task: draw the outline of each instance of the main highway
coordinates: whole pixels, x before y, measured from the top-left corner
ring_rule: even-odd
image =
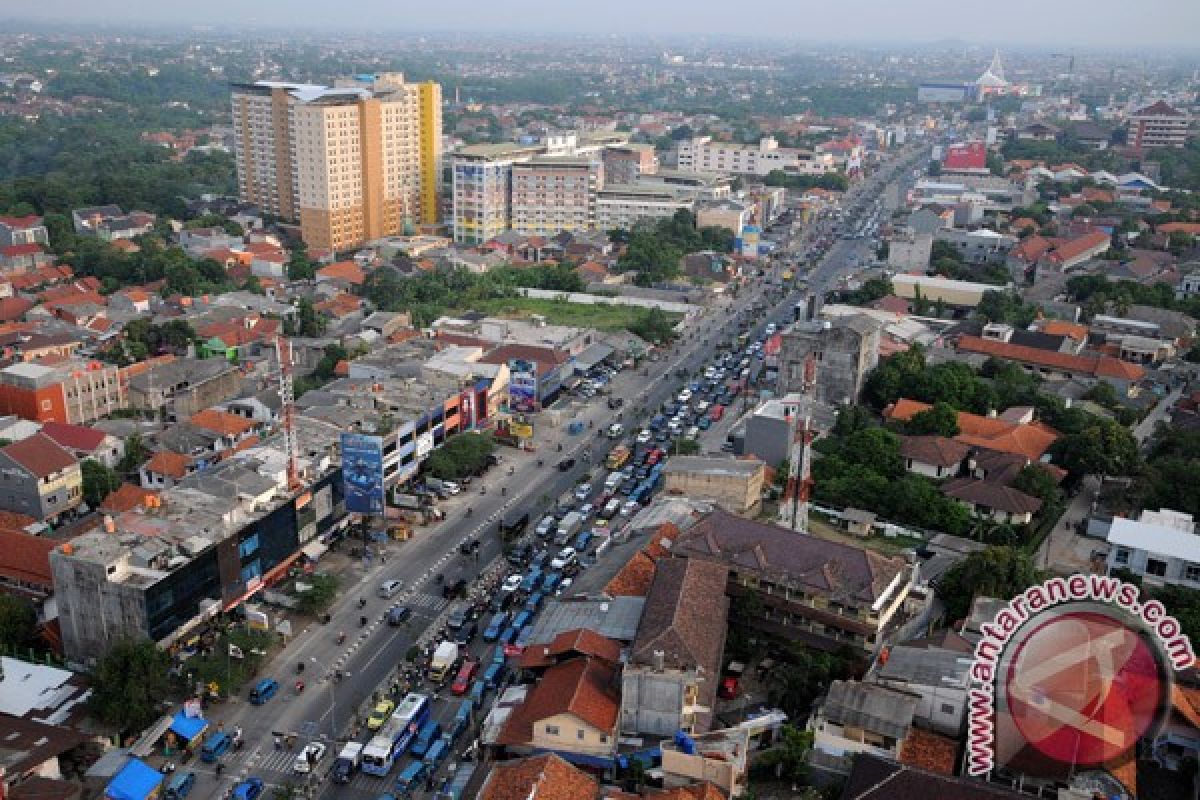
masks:
[[[735,297],[722,300],[686,321],[677,345],[664,351],[662,360],[619,372],[610,385],[610,396],[625,399],[624,409],[610,410],[600,396],[587,403],[572,401],[573,417],[585,423],[584,433],[572,436],[562,427],[543,426],[536,431],[537,453],[503,449],[501,463],[444,505],[448,517],[439,524],[419,527],[409,541],[389,544],[386,562],[378,558],[359,564],[358,585],[345,590],[330,609],[331,621],[298,631],[261,675],[279,680],[280,693],[265,706],[250,706],[243,696],[214,707],[209,715],[228,732],[241,727],[246,746],[224,758],[224,773],[215,775],[210,765],[195,763],[186,767],[198,773],[200,796],[217,797],[243,777],[255,774],[271,786],[297,782],[291,768],[297,750],[277,749],[274,740],[277,733],[295,733],[300,743],[317,738],[327,743],[329,752],[308,779],[322,796],[371,800],[390,787],[392,780],[360,775],[346,788],[321,783],[343,742],[376,692],[390,685],[411,646],[437,627],[446,608],[436,576],[464,571],[471,577],[504,568],[498,523],[510,509],[529,510],[532,525],[566,492],[601,461],[611,442],[597,435],[620,415],[629,430],[639,420],[634,415],[642,408],[644,419],[678,389],[680,369],[691,377],[711,355],[720,340],[734,337],[739,317],[753,315],[752,332],[757,333],[769,322],[786,323],[799,294],[767,287],[788,264],[788,257],[811,246],[827,220],[785,242],[786,257],[770,269],[766,280],[751,283]],[[863,241],[837,239],[804,277],[811,292],[826,292],[863,253]],[[917,160],[919,148],[906,149],[847,192],[842,205],[848,208],[878,195],[889,181],[903,176]],[[415,612],[406,626],[390,627],[384,618],[387,608],[399,602]],[[378,596],[378,586],[387,579],[400,581],[404,590],[387,600]],[[480,542],[478,557],[459,555],[458,546],[473,539]],[[306,690],[295,694],[296,665],[303,663]],[[774,305],[761,313],[752,310],[768,292]],[[574,457],[576,466],[564,472],[556,468],[559,459]],[[442,701],[439,715],[446,716],[449,705]],[[338,643],[338,631],[346,633],[345,643]]]

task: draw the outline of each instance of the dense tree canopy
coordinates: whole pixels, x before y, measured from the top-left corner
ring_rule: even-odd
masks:
[[[951,568],[937,580],[936,591],[946,605],[947,619],[954,621],[965,618],[969,611],[972,600],[977,596],[987,596],[1006,600],[1042,580],[1042,575],[1037,569],[1031,555],[1019,548],[1001,546],[973,553]]]
[[[661,220],[654,224],[641,224],[623,236],[628,242],[627,249],[618,262],[618,269],[637,272],[636,282],[640,285],[649,286],[669,281],[678,276],[681,258],[691,253],[707,250],[719,252],[731,252],[734,242],[734,234],[725,228],[714,227],[696,228],[696,216],[686,209],[680,209],[672,218]]]
[[[170,690],[168,674],[170,658],[151,641],[127,639],[114,643],[92,674],[91,710],[101,721],[116,726],[121,732],[132,733],[141,731],[162,714]]]

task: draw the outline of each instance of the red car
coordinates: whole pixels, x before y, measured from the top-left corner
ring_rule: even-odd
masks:
[[[739,685],[739,677],[730,675],[723,678],[718,689],[718,696],[722,699],[732,699],[737,696]]]
[[[473,678],[478,669],[478,662],[468,660],[463,663],[451,687],[452,693],[457,696],[462,696],[469,690]]]
[[[661,459],[663,454],[662,450],[656,448],[647,453],[644,463],[648,466],[652,466],[658,463]]]
[[[712,422],[716,422],[720,421],[724,413],[725,407],[719,404],[714,404],[709,411],[709,418]]]

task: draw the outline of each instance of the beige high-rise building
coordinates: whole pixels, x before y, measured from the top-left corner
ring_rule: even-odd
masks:
[[[365,79],[339,80],[334,87],[270,82],[233,85],[232,99],[240,198],[286,220],[299,222],[304,240],[310,247],[338,251],[354,248],[363,242],[437,223],[441,159],[441,86],[435,83],[407,83],[399,73],[384,73]]]

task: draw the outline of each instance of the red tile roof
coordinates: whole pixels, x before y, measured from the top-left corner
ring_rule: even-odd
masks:
[[[12,321],[21,319],[36,303],[24,297],[15,296],[0,299],[0,321]]]
[[[1196,236],[1200,236],[1200,223],[1176,222],[1170,222],[1157,226],[1156,232],[1169,234],[1176,232],[1182,232]]]
[[[1059,437],[1060,433],[1040,422],[1020,424],[996,417],[987,417],[960,411],[957,418],[960,433],[953,438],[959,442],[1000,452],[1018,454],[1031,461],[1037,461]],[[930,409],[931,405],[903,397],[884,411],[885,419],[907,421],[917,414]]]
[[[1059,243],[1051,254],[1049,258],[1059,263],[1064,263],[1096,249],[1110,244],[1112,236],[1101,231],[1097,231]]]
[[[169,451],[164,450],[155,453],[144,466],[146,471],[168,476],[178,480],[186,477],[191,461],[187,456]]]
[[[928,436],[902,436],[900,442],[900,454],[904,458],[939,467],[949,467],[961,463],[971,450],[969,444],[940,436],[930,435]]]
[[[900,763],[913,766],[943,775],[954,776],[958,750],[957,740],[918,728],[911,727],[900,749],[899,758]]]
[[[480,360],[481,363],[494,364],[504,364],[513,359],[520,359],[535,362],[539,376],[548,374],[558,365],[566,362],[567,355],[554,349],[528,345],[512,344],[503,344],[486,353]]]
[[[45,477],[77,464],[74,456],[49,437],[41,433],[37,434],[12,443],[0,449],[0,453],[4,453],[12,460],[26,468],[30,473],[40,478]]]
[[[63,447],[70,450],[87,451],[93,451],[102,444],[106,436],[104,432],[90,427],[57,422],[46,422],[42,428],[42,432]]]
[[[189,421],[193,426],[225,436],[235,436],[240,435],[254,428],[255,423],[241,416],[228,412],[215,409],[206,409],[193,415]]]
[[[498,763],[493,767],[479,793],[478,800],[593,800],[598,794],[600,788],[596,779],[554,754],[545,754],[518,760]]]
[[[680,536],[681,532],[677,526],[668,522],[660,525],[654,533],[644,549],[645,553],[656,560],[670,553],[672,543]]]
[[[536,645],[529,647],[523,652],[519,661],[522,669],[534,669],[549,666],[560,660],[562,656],[578,655],[596,657],[615,665],[619,661],[621,646],[619,642],[600,635],[592,630],[582,628],[565,631],[559,634],[547,645]]]
[[[123,483],[120,487],[105,497],[100,506],[101,511],[112,513],[120,513],[132,510],[136,508],[148,505],[147,498],[158,496],[159,492],[149,489],[145,489],[130,483]]]
[[[365,274],[355,261],[341,261],[329,265],[318,270],[316,274],[320,278],[345,282],[355,285],[361,285],[365,279]]]
[[[943,168],[948,169],[986,169],[987,148],[983,142],[967,142],[965,143],[953,144],[947,147],[943,161]]]
[[[1034,234],[1020,241],[1012,252],[1013,257],[1028,262],[1035,261],[1051,249],[1053,245],[1051,241],[1040,235]]]
[[[58,543],[54,540],[30,534],[5,526],[0,528],[0,574],[11,581],[32,584],[48,588],[52,587],[53,580],[49,562],[49,554]],[[36,521],[28,517],[28,525]]]
[[[1141,366],[1103,355],[1078,355],[1051,351],[966,335],[958,337],[958,350],[978,353],[1076,374],[1086,374],[1098,377],[1112,377],[1130,381],[1140,380],[1146,373]]]
[[[1077,342],[1086,342],[1088,334],[1088,329],[1086,325],[1051,319],[1046,319],[1039,323],[1039,331],[1051,335],[1065,336]]]
[[[22,217],[6,216],[0,216],[0,223],[10,228],[17,229],[24,229],[41,226],[43,223],[43,218],[36,215],[27,215]]]
[[[1141,116],[1166,116],[1185,117],[1185,113],[1177,110],[1162,100],[1159,100],[1154,103],[1135,112],[1130,116],[1135,118]]]
[[[7,257],[13,257],[25,255],[31,255],[45,252],[39,243],[26,243],[24,244],[11,245],[0,249],[0,253]]]
[[[644,551],[638,551],[610,580],[603,589],[603,594],[609,597],[631,596],[636,597],[645,597],[648,593],[655,574],[655,560]]]
[[[620,702],[614,684],[615,668],[602,659],[578,658],[552,666],[546,670],[540,682],[533,686],[522,705],[513,710],[498,737],[498,743],[506,745],[526,745],[533,740],[533,726],[539,721],[561,714],[569,714],[596,729],[610,734],[615,730]]]

